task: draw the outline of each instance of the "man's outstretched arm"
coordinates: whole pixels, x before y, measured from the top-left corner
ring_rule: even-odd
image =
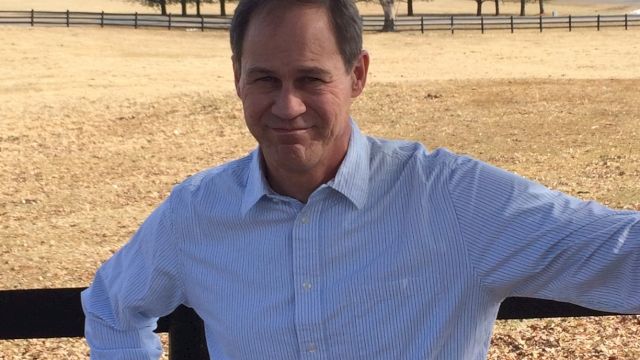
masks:
[[[99,269],[91,286],[82,293],[82,305],[86,316],[85,327],[85,335],[91,350],[91,359],[157,359],[161,356],[162,348],[158,336],[153,333],[158,317],[166,315],[182,303],[182,284],[179,280],[180,274],[179,248],[171,227],[170,200],[167,200],[147,219],[131,240]]]

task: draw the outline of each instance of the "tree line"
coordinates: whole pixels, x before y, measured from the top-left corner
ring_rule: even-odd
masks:
[[[220,9],[220,15],[226,16],[226,0],[139,0],[142,4],[153,7],[159,8],[162,15],[167,15],[167,5],[181,3],[181,15],[187,15],[187,4],[195,4],[196,10],[196,15],[201,16],[201,5],[205,3],[219,3]],[[384,20],[383,31],[395,31],[395,21],[396,11],[395,13],[396,0],[353,0],[364,2],[377,2],[381,5],[384,15]],[[484,2],[492,1],[495,5],[495,15],[500,15],[500,3],[504,3],[504,0],[473,0],[476,4],[476,13],[479,17],[482,13],[482,6]],[[525,2],[535,2],[536,0],[519,0],[520,4],[520,15],[525,17]],[[414,15],[413,6],[413,0],[402,0],[407,2],[407,14],[410,16]],[[540,14],[544,14],[544,7],[543,0],[538,0],[539,6]]]
[[[201,5],[205,3],[210,3],[218,2],[220,6],[220,13],[222,16],[226,16],[226,0],[216,0],[218,1],[210,0],[137,0],[147,6],[159,8],[162,15],[167,15],[167,5],[180,3],[181,7],[181,15],[188,15],[187,8],[187,4],[195,4],[196,8],[196,14],[194,15],[201,16]]]
[[[477,9],[476,13],[479,17],[482,13],[482,4],[487,1],[492,1],[490,0],[474,0],[477,5]],[[520,0],[520,16],[525,16],[525,2],[535,2],[535,0]],[[493,0],[495,3],[495,15],[500,15],[500,11],[499,4],[500,2],[504,3],[504,0]],[[540,14],[544,14],[544,0],[538,0],[539,6]]]
[[[383,31],[394,31],[395,27],[395,0],[378,0],[383,9],[384,19]],[[484,2],[493,1],[495,5],[495,14],[496,16],[500,15],[500,3],[504,3],[504,0],[473,0],[476,4],[476,16],[482,16],[482,6]],[[525,3],[530,2],[535,2],[536,0],[520,0],[520,16],[525,16]],[[413,0],[406,0],[407,4],[407,13],[409,16],[413,16]],[[539,3],[540,14],[544,14],[544,7],[543,0],[537,0]],[[374,0],[360,0],[371,2]]]

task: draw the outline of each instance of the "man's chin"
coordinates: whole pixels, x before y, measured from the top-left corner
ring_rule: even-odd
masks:
[[[285,144],[277,144],[277,148],[263,156],[272,158],[268,162],[274,164],[278,164],[278,167],[287,171],[300,172],[308,171],[312,166],[313,161],[309,149],[305,146],[299,143]]]

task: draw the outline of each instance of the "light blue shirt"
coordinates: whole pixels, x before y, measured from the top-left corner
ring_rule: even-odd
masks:
[[[421,144],[364,137],[354,124],[349,150],[335,178],[313,192],[306,204],[273,192],[264,178],[258,149],[246,157],[194,175],[175,188],[169,198],[153,212],[129,242],[98,270],[92,286],[81,295],[86,316],[86,335],[94,359],[156,359],[161,353],[159,340],[152,332],[157,317],[168,314],[181,303],[193,308],[204,319],[209,353],[213,359],[485,359],[500,302],[508,296],[529,296],[576,303],[594,309],[640,314],[640,213],[614,211],[592,202],[583,202],[468,157],[455,155],[443,149],[428,153]]]

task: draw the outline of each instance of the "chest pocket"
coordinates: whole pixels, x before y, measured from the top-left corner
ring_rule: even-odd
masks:
[[[445,284],[437,282],[433,277],[410,277],[387,282],[372,283],[365,286],[353,286],[345,290],[345,300],[335,311],[333,321],[329,322],[328,331],[330,343],[335,345],[333,358],[365,359],[384,358],[395,359],[408,359],[414,357],[409,352],[416,347],[411,345],[423,337],[419,335],[428,330],[429,319],[436,310],[440,295],[444,292]]]

